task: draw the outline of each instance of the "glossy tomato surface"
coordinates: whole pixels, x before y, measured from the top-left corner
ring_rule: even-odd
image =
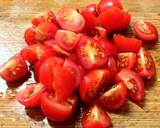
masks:
[[[17,54],[12,57],[6,62],[2,65],[0,67],[0,75],[4,80],[9,81],[13,81],[18,80],[23,77],[28,73],[28,67],[26,63],[23,59],[19,54]]]
[[[82,127],[85,128],[109,128],[109,127],[111,124],[111,119],[107,113],[100,107],[97,105],[93,105],[89,107],[84,113],[81,120],[82,124]]]
[[[25,89],[24,89],[17,93],[16,97],[17,101],[18,101],[26,107],[38,107],[40,105],[41,101],[41,97],[43,93],[45,90],[45,86],[43,84],[39,83],[31,83],[33,84],[28,84]]]
[[[107,91],[102,95],[101,95],[97,101],[99,105],[101,105],[104,109],[109,110],[115,110],[119,109],[125,104],[127,93],[126,85],[122,82],[119,83],[115,85],[114,86],[114,87]]]
[[[135,38],[129,38],[119,34],[115,34],[113,37],[114,43],[119,52],[132,52],[137,53],[141,47],[142,45],[142,41]]]
[[[35,28],[34,27],[30,27],[26,29],[24,34],[24,38],[27,44],[29,45],[36,44],[38,41],[36,38],[37,33]]]
[[[80,41],[77,47],[77,54],[80,64],[86,69],[91,69],[101,67],[106,63],[107,59],[107,55],[103,48],[96,40],[86,36],[82,36]]]
[[[109,86],[111,79],[110,75],[110,71],[106,69],[94,69],[96,70],[92,70],[85,75],[81,81],[79,89],[79,93],[82,101],[86,103],[90,103],[94,101],[95,101],[96,98]]]
[[[135,67],[135,71],[140,74],[140,76],[144,77],[145,78],[150,79],[154,77],[156,73],[156,69],[154,61],[151,54],[148,50],[146,50],[143,48],[141,48],[138,53],[137,58],[136,64]]]
[[[53,93],[49,92],[45,92],[42,96],[41,105],[41,109],[44,114],[48,119],[53,121],[60,122],[64,121],[70,118],[73,114],[75,110],[77,105],[78,99],[76,95],[73,95],[68,98],[67,99],[66,101],[62,102],[58,102],[55,97]]]
[[[81,32],[83,29],[85,25],[85,21],[84,17],[75,10],[76,9],[70,8],[65,7],[60,9],[59,9],[56,15],[56,19],[61,28],[65,30],[69,30],[75,32]]]
[[[40,69],[39,70],[39,78],[40,82],[44,84],[46,86],[47,86],[48,89],[53,90],[52,84],[54,77],[54,68],[57,67],[62,67],[64,62],[64,60],[62,58],[58,57],[50,57],[44,61],[41,65]]]
[[[133,26],[134,32],[136,36],[137,37],[142,40],[147,41],[156,41],[158,38],[158,32],[156,28],[151,22],[145,21],[136,21],[134,24],[134,28]]]
[[[127,95],[130,100],[137,102],[143,101],[144,99],[144,83],[141,77],[135,72],[130,70],[124,69],[122,70],[118,73],[118,74],[116,78],[117,82],[122,81],[124,82],[127,88]]]

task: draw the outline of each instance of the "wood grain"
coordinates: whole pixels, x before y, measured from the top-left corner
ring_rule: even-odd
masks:
[[[0,64],[4,63],[9,57],[18,52],[21,48],[25,46],[23,35],[25,29],[30,25],[30,21],[31,17],[38,13],[48,9],[57,10],[57,8],[64,6],[77,7],[86,5],[88,3],[93,3],[98,1],[96,0],[34,0],[0,0]],[[14,87],[10,85],[20,85],[25,81],[21,81],[17,83],[7,83],[0,78],[0,128],[52,128],[80,128],[80,120],[82,109],[77,110],[77,114],[74,116],[72,120],[62,123],[57,124],[53,122],[48,121],[43,115],[39,109],[26,109],[15,100],[15,96],[18,90],[25,86],[18,87]],[[149,81],[145,81],[146,90],[145,91],[146,95],[145,97],[145,101],[137,105],[129,101],[127,103],[121,111],[114,113],[110,113],[113,121],[113,128],[160,128],[160,65],[160,42],[157,42],[155,46],[151,47],[150,48],[156,62],[157,71],[157,75],[155,79]],[[121,0],[124,6],[132,15],[132,23],[136,20],[140,19],[144,20],[148,20],[152,22],[156,26],[160,33],[160,0]],[[129,29],[128,33],[127,31],[128,36],[132,36],[132,29]],[[28,82],[32,81],[32,78],[28,78]]]

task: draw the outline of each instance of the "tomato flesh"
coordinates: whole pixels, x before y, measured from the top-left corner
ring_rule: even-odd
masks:
[[[143,101],[144,99],[144,83],[141,77],[135,72],[130,70],[124,69],[120,71],[117,76],[116,79],[117,82],[122,81],[124,82],[127,88],[127,95],[130,100],[137,102]]]
[[[17,93],[16,97],[17,101],[18,101],[26,107],[28,108],[29,107],[38,107],[40,105],[41,101],[41,97],[43,93],[45,90],[45,86],[43,84],[39,83],[34,83],[27,85],[27,87],[19,92]]]
[[[157,41],[158,37],[158,32],[155,26],[151,23],[147,21],[137,21],[134,23],[134,27],[132,28],[134,28],[134,32],[136,36],[137,37],[142,40],[147,41]]]
[[[114,87],[107,91],[102,95],[101,95],[97,101],[99,105],[101,105],[104,109],[109,110],[116,110],[121,108],[125,103],[127,94],[127,90],[125,85],[122,81],[121,83],[116,84]]]
[[[0,75],[4,80],[9,81],[14,81],[18,80],[23,77],[28,73],[28,67],[26,63],[23,59],[19,54],[17,54],[12,57],[5,63],[0,67]]]
[[[89,107],[84,113],[81,120],[82,124],[82,127],[85,128],[108,128],[111,124],[111,119],[107,113],[100,107],[97,105],[93,105]]]
[[[73,114],[75,110],[77,105],[78,99],[76,95],[73,95],[66,99],[68,100],[65,101],[60,103],[59,101],[58,103],[53,93],[49,92],[46,91],[42,96],[41,105],[41,109],[45,116],[49,119],[53,121],[61,122],[66,120],[70,118]]]

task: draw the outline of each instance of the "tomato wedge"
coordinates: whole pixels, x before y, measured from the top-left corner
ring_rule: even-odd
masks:
[[[40,105],[41,101],[41,97],[43,93],[45,90],[45,86],[43,84],[39,83],[31,83],[33,84],[28,84],[26,88],[17,93],[16,97],[17,101],[18,101],[26,107],[38,107]]]
[[[81,32],[83,29],[85,25],[85,21],[84,17],[80,14],[74,9],[72,8],[66,8],[68,7],[59,9],[56,15],[56,19],[58,23],[62,29],[71,31],[76,32]]]
[[[151,22],[145,21],[137,21],[134,23],[134,27],[132,28],[134,28],[134,32],[136,36],[137,37],[142,40],[147,41],[157,41],[158,37],[158,32],[156,28]]]
[[[111,80],[110,77],[110,71],[106,69],[94,69],[96,70],[91,70],[89,73],[85,75],[81,81],[79,89],[79,93],[81,98],[83,102],[87,103],[91,103],[92,102],[109,86]]]
[[[135,38],[129,38],[119,34],[115,34],[113,37],[114,43],[119,52],[132,52],[137,53],[141,47],[142,45],[142,41]]]
[[[101,95],[97,101],[97,103],[105,109],[108,110],[116,110],[121,108],[125,103],[127,94],[127,90],[125,84],[122,82],[119,83],[115,85],[114,86],[114,87],[107,91],[102,95]]]
[[[103,66],[106,63],[107,59],[107,55],[103,48],[102,47],[98,42],[98,41],[95,40],[91,38],[86,36],[82,36],[80,41],[77,47],[77,56],[81,65],[85,68],[88,69],[98,68]]]
[[[77,105],[78,99],[76,95],[73,95],[66,99],[68,100],[65,101],[60,103],[59,101],[58,103],[53,93],[49,92],[46,91],[42,96],[41,105],[41,109],[45,116],[50,120],[58,122],[66,121],[67,119],[71,118],[71,117],[73,114],[75,110]]]
[[[148,50],[146,50],[143,48],[141,48],[138,53],[137,58],[137,60],[135,66],[135,71],[141,75],[139,76],[141,76],[145,78],[150,79],[154,77],[156,73],[156,69],[154,61],[151,54]]]
[[[124,82],[127,88],[127,95],[130,100],[137,102],[143,101],[144,99],[144,83],[141,77],[135,72],[130,70],[124,69],[120,71],[117,76],[116,79],[117,82],[122,81]]]
[[[17,54],[15,55],[8,60],[7,62],[0,66],[0,75],[4,80],[9,81],[14,81],[18,80],[23,77],[28,73],[28,67],[26,63],[23,59],[19,54]]]
[[[111,124],[111,119],[107,113],[101,108],[97,105],[93,105],[91,106],[86,110],[85,111],[83,115],[81,120],[82,124],[82,127],[85,128],[109,128],[109,127]]]

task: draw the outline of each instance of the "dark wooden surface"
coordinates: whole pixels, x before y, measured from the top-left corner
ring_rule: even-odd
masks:
[[[23,37],[24,30],[30,25],[30,21],[31,17],[38,13],[48,9],[57,10],[57,8],[64,6],[76,7],[85,5],[88,3],[95,2],[98,0],[33,0],[0,0],[0,65],[4,62],[11,56],[19,51],[25,45]],[[153,46],[151,51],[153,55],[156,62],[157,72],[157,76],[154,80],[146,81],[145,84],[146,88],[145,92],[146,94],[145,101],[137,105],[129,101],[127,103],[125,107],[121,111],[114,113],[110,113],[113,121],[113,128],[160,128],[160,44],[158,41],[155,46]],[[81,114],[75,115],[72,120],[67,122],[58,124],[48,121],[38,109],[26,109],[15,100],[15,96],[18,90],[25,86],[17,87],[12,87],[11,85],[16,85],[24,82],[18,83],[6,83],[0,78],[0,128],[52,128],[80,128],[80,122],[79,122]],[[136,20],[142,19],[143,20],[150,20],[160,31],[160,0],[121,0],[124,6],[132,15],[132,23]],[[132,31],[131,29],[127,32],[128,36],[132,36]],[[32,81],[31,77],[28,81]],[[80,108],[78,111],[82,111]],[[8,87],[7,84],[10,86]]]

